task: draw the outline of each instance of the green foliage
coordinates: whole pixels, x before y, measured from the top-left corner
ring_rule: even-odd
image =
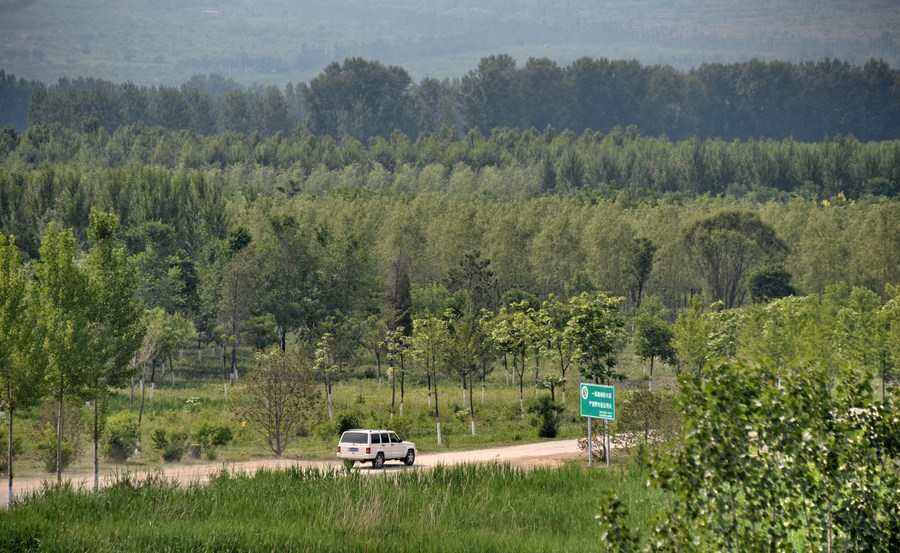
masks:
[[[541,395],[530,402],[527,408],[527,412],[536,415],[532,422],[538,429],[538,436],[544,438],[556,438],[559,428],[559,414],[564,411],[564,406],[557,403],[549,396],[545,395]]]
[[[359,413],[355,412],[346,412],[341,414],[337,418],[337,436],[342,435],[345,431],[362,427],[362,425]]]
[[[750,270],[781,259],[787,252],[787,246],[777,235],[775,229],[762,221],[755,212],[744,210],[724,210],[712,215],[698,219],[686,227],[684,237],[685,243],[702,272],[708,287],[708,292],[713,301],[723,301],[726,309],[741,306],[746,295],[745,278]]]
[[[890,551],[896,547],[900,482],[896,470],[900,454],[896,446],[897,415],[893,403],[872,401],[868,375],[848,371],[840,373],[834,386],[826,369],[813,363],[799,363],[782,369],[767,363],[755,366],[722,362],[711,367],[704,379],[682,378],[681,387],[684,432],[671,451],[664,453],[653,469],[653,480],[672,494],[673,503],[651,539],[655,551],[687,546],[695,550],[766,549],[789,550],[798,542],[805,550],[832,547],[838,550]]]
[[[104,444],[104,452],[108,459],[116,463],[125,462],[133,456],[137,449],[140,439],[140,431],[136,422],[129,413],[123,412],[110,417],[105,426],[103,438]]]
[[[669,392],[662,391],[652,392],[643,388],[623,395],[617,408],[616,419],[616,442],[630,448],[658,449],[679,435],[681,431],[681,419],[674,396]]]
[[[71,464],[75,457],[76,452],[75,446],[65,439],[60,443],[57,442],[57,435],[53,428],[47,428],[42,434],[35,447],[39,459],[47,472],[53,472],[62,471]],[[59,458],[57,448],[60,447]],[[61,466],[57,463],[59,459]]]
[[[604,293],[598,292],[593,294],[585,293],[570,299],[571,316],[566,325],[566,332],[575,349],[575,357],[580,365],[582,374],[587,378],[607,383],[617,374],[612,371],[616,365],[618,355],[624,347],[625,337],[624,320],[619,307],[625,298],[611,297]]]
[[[605,550],[611,553],[630,553],[639,551],[640,537],[636,529],[630,526],[627,520],[627,508],[617,495],[610,489],[601,497],[599,512],[595,517],[599,526],[599,536],[598,540]]]
[[[180,462],[189,447],[188,438],[188,434],[182,431],[168,431],[162,428],[157,428],[152,431],[150,436],[153,447],[158,451],[165,462]]]

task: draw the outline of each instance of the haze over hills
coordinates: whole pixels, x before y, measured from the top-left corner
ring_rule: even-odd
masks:
[[[279,84],[311,80],[330,61],[360,56],[404,67],[417,82],[424,77],[460,77],[476,66],[482,57],[503,51],[523,63],[528,57],[547,57],[565,65],[582,56],[636,59],[645,64],[667,64],[683,70],[708,62],[736,62],[750,59],[800,61],[836,58],[859,65],[872,57],[884,59],[893,67],[900,65],[900,4],[894,0],[764,0],[752,3],[733,0],[561,0],[557,1],[469,0],[311,0],[301,3],[284,0],[205,0],[199,3],[170,0],[135,0],[127,2],[108,0],[0,0],[0,67],[19,77],[54,82],[60,77],[92,76],[119,82],[129,80],[139,84],[180,84],[194,75],[216,73],[246,84]]]

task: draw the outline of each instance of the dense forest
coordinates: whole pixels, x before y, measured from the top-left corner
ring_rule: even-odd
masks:
[[[396,129],[413,138],[438,133],[464,134],[476,128],[486,134],[497,128],[567,129],[579,135],[587,130],[607,133],[618,126],[636,125],[645,134],[679,140],[693,137],[748,140],[761,138],[817,141],[839,134],[851,134],[862,141],[896,139],[900,128],[900,73],[883,62],[872,59],[860,67],[836,60],[802,63],[752,61],[732,64],[710,63],[683,73],[665,65],[643,65],[637,61],[581,58],[564,67],[547,58],[530,58],[520,66],[507,54],[483,57],[477,67],[455,80],[426,78],[415,84],[406,69],[356,57],[331,63],[311,81],[278,87],[247,88],[218,75],[198,76],[180,86],[141,86],[89,78],[63,79],[51,85],[25,80],[0,71],[0,124],[11,124],[21,131],[29,124],[57,125],[82,130],[102,128],[109,132],[138,123],[205,134],[257,131],[265,137],[302,125],[318,136],[327,135],[339,140],[350,137],[365,142],[374,136],[389,137]]]
[[[900,142],[864,143],[842,138],[819,143],[691,141],[679,142],[642,137],[631,128],[606,135],[497,130],[489,138],[473,132],[461,139],[432,136],[414,142],[401,134],[364,145],[350,138],[340,144],[304,131],[293,137],[228,134],[208,136],[136,125],[108,134],[100,128],[88,133],[38,124],[20,135],[7,128],[0,174],[0,226],[31,257],[37,257],[40,236],[50,221],[58,221],[85,241],[91,207],[110,212],[120,219],[129,251],[145,275],[200,275],[211,254],[233,233],[246,234],[247,241],[260,241],[287,223],[314,256],[339,256],[327,262],[367,281],[385,282],[402,251],[414,287],[446,284],[451,272],[476,251],[492,272],[493,297],[517,288],[542,298],[589,286],[628,296],[636,254],[643,238],[653,243],[653,270],[646,277],[646,293],[660,295],[669,306],[685,305],[685,298],[706,288],[684,240],[686,226],[698,217],[728,208],[751,210],[787,244],[775,261],[792,273],[797,290],[820,293],[833,285],[864,285],[882,293],[886,284],[900,281],[900,211],[894,199],[900,179]],[[181,289],[193,298],[145,298],[150,305],[198,307],[197,282],[184,282]],[[147,283],[148,291],[166,288]]]

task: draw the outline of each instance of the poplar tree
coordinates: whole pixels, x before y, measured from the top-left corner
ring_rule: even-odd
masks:
[[[7,508],[11,509],[14,503],[13,488],[13,460],[14,454],[13,439],[15,410],[31,406],[40,398],[42,390],[42,365],[36,357],[39,336],[36,331],[35,318],[36,307],[33,294],[33,284],[22,263],[21,253],[16,246],[14,237],[0,234],[0,387],[2,391],[0,398],[0,408],[6,412],[8,425],[7,471],[8,477],[8,497]]]
[[[88,234],[92,247],[87,259],[87,282],[90,295],[87,302],[91,339],[89,355],[93,357],[84,368],[85,381],[84,398],[92,403],[93,410],[92,427],[94,478],[94,491],[99,490],[99,441],[105,425],[107,401],[110,387],[124,387],[131,374],[130,361],[141,345],[144,333],[141,317],[143,308],[137,298],[137,279],[128,261],[126,249],[115,237],[119,224],[117,216],[94,210],[90,215]]]

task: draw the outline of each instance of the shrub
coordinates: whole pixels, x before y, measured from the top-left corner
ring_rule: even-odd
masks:
[[[36,448],[39,458],[42,462],[47,472],[55,472],[57,469],[57,439],[56,434],[52,428],[47,428],[44,432],[42,439],[37,444]],[[74,459],[75,455],[75,450],[74,446],[64,439],[61,445],[61,469],[68,467]]]
[[[6,473],[8,469],[8,438],[7,434],[0,432],[0,473]],[[13,456],[16,457],[21,447],[21,440],[20,436],[14,436],[13,443]]]
[[[192,444],[200,447],[203,454],[208,460],[214,460],[217,455],[217,448],[228,444],[233,438],[233,433],[231,429],[224,425],[211,425],[204,423],[194,435],[196,444]]]
[[[139,442],[140,435],[137,423],[133,420],[128,412],[124,412],[110,417],[107,422],[104,434],[104,450],[108,459],[115,462],[125,462],[136,452]]]
[[[532,424],[538,427],[538,437],[553,438],[557,436],[559,428],[558,414],[564,410],[563,406],[557,403],[548,395],[541,395],[530,403],[527,408],[527,412],[536,415],[532,420]]]
[[[346,413],[342,413],[337,419],[337,436],[348,430],[361,427],[360,414],[355,412],[348,412]]]
[[[156,449],[160,451],[163,460],[167,462],[176,462],[182,459],[188,446],[187,440],[188,436],[183,432],[173,432],[168,435],[164,429],[155,429],[151,434],[151,441]]]

